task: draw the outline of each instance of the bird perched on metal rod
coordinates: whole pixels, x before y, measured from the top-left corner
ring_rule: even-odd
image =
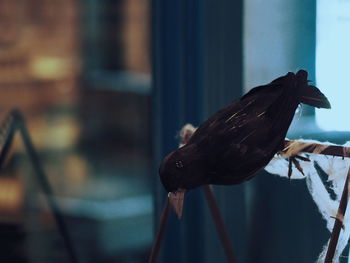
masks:
[[[183,146],[167,155],[163,160],[159,169],[160,179],[165,188],[169,193],[169,198],[179,216],[182,210],[184,195],[186,191],[206,184],[227,185],[238,184],[250,179],[266,166],[276,153],[283,150],[285,137],[298,105],[302,103],[319,108],[330,108],[330,104],[327,98],[315,86],[309,85],[308,74],[305,70],[300,70],[295,74],[290,72],[284,76],[280,77],[265,85],[254,88],[242,97],[217,112],[199,126],[187,143]]]

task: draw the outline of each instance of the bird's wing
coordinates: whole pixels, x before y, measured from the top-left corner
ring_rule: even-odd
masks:
[[[266,96],[274,96],[280,94],[282,90],[281,87],[282,86],[281,83],[273,83],[273,82],[266,85],[260,86],[258,86],[249,90],[246,94],[242,96],[240,100],[244,100],[252,98],[254,98],[257,96],[261,97],[261,96],[265,95]]]
[[[265,85],[259,86],[252,89],[241,98],[241,100],[243,100],[248,99],[252,97],[259,96],[260,100],[264,95],[269,101],[273,101],[276,97],[280,96],[283,91],[282,87],[289,83],[293,83],[295,78],[295,74],[290,72],[283,76],[282,76],[274,80],[270,83]]]
[[[200,148],[210,152],[216,152],[219,144],[225,146],[229,143],[253,145],[263,149],[266,145],[270,145],[271,141],[267,138],[279,136],[271,133],[271,128],[274,121],[273,117],[269,116],[266,111],[266,105],[253,105],[254,103],[249,104],[242,101],[237,101],[221,111],[218,112],[200,126],[189,141],[192,143],[196,143]]]
[[[198,142],[203,141],[207,142],[212,137],[224,135],[224,137],[229,136],[242,136],[247,128],[244,126],[252,126],[253,129],[256,129],[263,118],[269,117],[273,118],[273,114],[269,113],[276,113],[275,108],[276,101],[281,95],[283,90],[282,85],[282,80],[277,81],[277,80],[267,85],[257,87],[251,90],[239,100],[235,101],[224,108],[213,114],[210,118],[200,125],[196,132],[191,136],[190,142]],[[268,124],[269,120],[265,121],[264,125],[267,130],[266,124]]]
[[[217,156],[216,160],[220,160],[217,164],[213,164],[213,170],[214,172],[210,173],[210,184],[219,184],[223,185],[230,184],[237,184],[250,179],[258,172],[266,166],[273,155],[270,151],[267,151],[253,146],[242,144],[231,144],[230,149],[225,152],[220,156]]]

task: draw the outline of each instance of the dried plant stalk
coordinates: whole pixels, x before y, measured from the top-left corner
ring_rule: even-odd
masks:
[[[349,185],[350,169],[349,169],[345,182],[343,191],[338,210],[337,215],[335,219],[334,225],[331,236],[327,252],[326,254],[325,263],[332,263],[333,261],[334,255],[337,245],[341,229],[343,226],[343,221],[344,217],[347,207],[348,199]]]

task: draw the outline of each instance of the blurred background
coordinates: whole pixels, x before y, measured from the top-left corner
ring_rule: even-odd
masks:
[[[147,261],[166,193],[158,180],[157,170],[160,160],[178,145],[178,130],[188,122],[198,125],[210,115],[255,86],[266,83],[289,71],[308,70],[309,76],[331,100],[338,110],[336,115],[328,115],[304,106],[298,112],[289,133],[289,138],[310,138],[341,143],[350,138],[343,120],[346,109],[345,79],[349,53],[347,44],[350,40],[344,32],[350,28],[350,2],[343,0],[274,0],[268,1],[252,0],[0,0],[0,118],[4,119],[10,109],[19,108],[26,118],[28,128],[66,224],[79,263],[139,263]],[[213,188],[239,262],[286,262],[315,262],[329,235],[316,206],[309,195],[304,181],[289,181],[262,172],[255,179],[238,186]],[[0,262],[28,263],[69,262],[69,256],[51,210],[26,154],[21,139],[17,136],[4,170],[0,173]],[[227,262],[201,189],[188,193],[183,219],[179,222],[172,213],[166,231],[159,262]],[[347,250],[340,262],[347,262]]]
[[[150,172],[151,152],[151,125],[150,104],[151,100],[150,25],[150,1],[129,0],[125,1],[97,0],[82,1],[70,0],[0,0],[0,112],[2,119],[11,108],[19,108],[25,116],[30,133],[67,224],[79,262],[142,262],[148,252],[153,235],[152,177]],[[5,170],[0,176],[0,262],[69,262],[63,241],[45,197],[23,149],[22,141],[17,137]]]

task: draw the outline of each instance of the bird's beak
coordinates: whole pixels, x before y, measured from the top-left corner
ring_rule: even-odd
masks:
[[[174,210],[178,218],[180,219],[182,215],[184,199],[185,194],[186,190],[182,189],[180,189],[175,192],[169,192],[168,196],[170,203]]]

